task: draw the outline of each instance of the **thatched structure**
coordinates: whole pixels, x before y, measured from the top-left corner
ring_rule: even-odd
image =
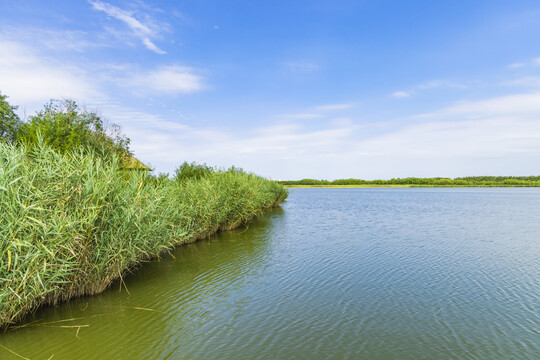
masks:
[[[137,171],[151,171],[152,169],[130,154],[126,153],[123,158],[122,165],[122,169],[124,170]]]

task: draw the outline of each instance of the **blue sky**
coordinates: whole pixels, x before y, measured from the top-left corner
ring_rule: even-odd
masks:
[[[182,161],[195,161],[223,167],[238,166],[267,177],[283,179],[318,178],[385,178],[415,176],[520,175],[540,174],[540,3],[536,1],[397,1],[217,1],[213,0],[169,1],[0,1],[0,89],[19,109],[21,116],[30,116],[51,98],[73,98],[121,126],[131,141],[136,156],[160,172],[172,172]]]

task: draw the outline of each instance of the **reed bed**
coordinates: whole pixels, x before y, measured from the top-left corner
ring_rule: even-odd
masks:
[[[128,270],[142,261],[154,257],[173,246],[207,237],[220,230],[231,229],[261,214],[265,209],[275,206],[285,199],[287,194],[281,185],[254,175],[235,170],[215,172],[204,178],[179,181],[153,177],[138,171],[122,171],[118,158],[105,160],[91,153],[77,152],[62,155],[43,145],[27,149],[0,143],[0,325],[4,329],[41,305],[54,304],[78,296],[100,293]]]

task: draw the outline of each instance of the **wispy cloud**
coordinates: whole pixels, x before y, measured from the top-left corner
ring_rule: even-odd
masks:
[[[165,54],[167,53],[152,42],[152,39],[158,36],[158,28],[154,23],[137,19],[132,11],[124,10],[105,2],[88,0],[89,2],[95,10],[101,11],[105,12],[108,16],[112,17],[121,21],[128,26],[134,36],[138,38],[146,48],[158,54]]]
[[[477,101],[460,102],[432,113],[416,116],[421,122],[411,122],[402,128],[390,127],[384,133],[368,128],[377,124],[359,127],[351,120],[333,123],[327,127],[317,130],[310,127],[293,123],[289,124],[255,129],[246,134],[238,134],[231,131],[206,128],[178,127],[164,123],[144,130],[144,123],[132,129],[137,136],[146,138],[150,132],[156,139],[155,145],[149,145],[148,140],[142,141],[147,147],[143,156],[156,159],[167,154],[171,148],[178,158],[171,157],[158,165],[169,169],[183,157],[220,165],[237,164],[269,176],[284,178],[323,177],[351,177],[380,178],[412,176],[456,176],[472,174],[501,174],[500,169],[513,173],[528,173],[531,161],[540,158],[540,124],[537,120],[540,115],[540,93],[530,93],[489,98]]]
[[[449,81],[441,80],[430,80],[432,81],[425,82],[417,85],[407,90],[396,91],[390,94],[393,98],[406,98],[416,94],[422,91],[439,88],[447,88],[464,89],[468,87],[467,85],[461,83]]]
[[[203,90],[205,87],[202,77],[196,74],[193,68],[181,66],[173,65],[171,66],[163,66],[153,70],[147,71],[135,71],[132,73],[128,72],[121,77],[116,79],[118,83],[129,87],[134,93],[143,94],[147,94],[148,92],[168,94],[187,93]]]
[[[4,38],[13,39],[20,43],[31,44],[42,49],[50,50],[56,52],[68,52],[72,51],[79,52],[83,52],[90,48],[109,46],[92,39],[87,32],[79,30],[61,30],[48,28],[29,26],[2,26],[2,33]]]
[[[313,113],[298,113],[296,114],[285,114],[280,117],[282,117],[288,119],[297,119],[301,120],[302,119],[310,119],[321,118],[322,116],[321,114]]]
[[[432,80],[418,85],[417,84],[416,89],[418,89],[423,90],[437,88],[451,88],[464,89],[468,87],[467,85],[460,83],[450,81],[438,80]]]
[[[508,81],[503,84],[505,85],[520,86],[532,88],[536,88],[540,87],[540,76],[527,76]]]
[[[340,104],[330,104],[326,105],[316,106],[315,109],[319,111],[324,111],[343,110],[348,109],[354,106],[353,105],[352,103],[342,103]]]
[[[353,103],[340,103],[338,104],[330,104],[317,106],[304,110],[304,112],[293,113],[289,113],[281,115],[279,117],[287,119],[295,120],[312,119],[322,118],[327,116],[332,112],[349,109],[349,108],[353,107]]]
[[[366,177],[379,178],[414,176],[454,176],[484,174],[504,175],[509,174],[530,174],[530,162],[536,162],[540,157],[540,124],[537,120],[540,116],[540,93],[526,93],[488,98],[476,101],[463,101],[431,113],[415,116],[420,122],[411,121],[404,127],[391,127],[386,132],[357,141],[349,146],[349,152],[335,162],[344,166],[363,168]],[[357,176],[357,174],[347,174],[347,176]]]
[[[411,96],[412,94],[412,92],[402,91],[396,91],[391,94],[392,97],[397,98],[406,98]]]
[[[528,67],[528,68],[532,67],[536,67],[540,66],[540,57],[537,58],[529,59],[528,60],[516,62],[509,65],[508,64],[508,68],[513,69],[519,69]]]
[[[518,62],[514,63],[511,64],[507,66],[510,67],[508,68],[515,69],[522,68],[526,66],[526,64]]]
[[[540,117],[540,92],[535,93],[517,94],[495,97],[483,100],[473,101],[466,101],[460,102],[450,107],[441,110],[433,115],[459,114],[474,118],[481,117],[505,115],[520,116],[527,114],[533,114]]]
[[[337,152],[345,151],[355,127],[349,123],[333,124],[325,128],[315,130],[304,124],[291,123],[250,129],[240,132],[225,128],[198,126],[188,126],[174,120],[157,115],[135,111],[117,106],[104,106],[103,110],[111,120],[121,125],[126,134],[131,138],[135,154],[143,161],[152,163],[158,171],[170,172],[183,161],[197,161],[219,166],[239,166],[265,176],[278,176],[293,172],[295,176],[308,172],[305,166],[312,166],[315,161],[333,157]]]
[[[78,99],[85,102],[100,102],[101,96],[95,83],[85,70],[77,66],[60,63],[39,53],[32,47],[14,41],[8,40],[0,36],[0,47],[3,52],[0,58],[0,90],[11,97],[12,104],[23,104],[30,110],[35,110],[48,100],[52,98],[61,98],[66,97]]]

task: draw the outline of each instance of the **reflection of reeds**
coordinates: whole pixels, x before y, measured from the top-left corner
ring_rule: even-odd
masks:
[[[236,171],[220,171],[198,180],[188,180],[181,183],[165,179],[155,179],[142,172],[122,172],[117,160],[104,161],[91,154],[80,153],[61,155],[46,147],[37,147],[30,152],[0,143],[0,327],[12,323],[42,304],[53,304],[76,296],[99,293],[131,267],[173,246],[207,237],[219,230],[232,229],[258,215],[265,209],[276,205],[286,197],[286,193],[281,186],[254,175]]]

